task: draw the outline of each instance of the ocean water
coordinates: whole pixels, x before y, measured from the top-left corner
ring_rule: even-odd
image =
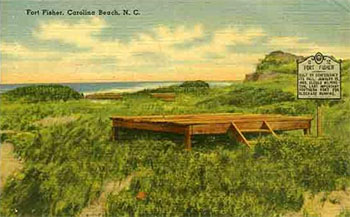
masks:
[[[107,92],[114,92],[118,93],[127,92],[132,92],[139,91],[145,89],[151,89],[155,88],[168,86],[182,83],[182,81],[161,81],[157,82],[120,82],[98,83],[60,83],[70,87],[81,93],[88,94],[86,93]],[[0,84],[0,94],[10,90],[14,89],[18,87],[22,87],[30,85],[35,85],[33,84]],[[237,82],[231,81],[216,81],[214,82],[208,82],[211,87],[224,86],[228,86]]]

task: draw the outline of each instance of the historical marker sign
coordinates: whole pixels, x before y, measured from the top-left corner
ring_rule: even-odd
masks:
[[[297,85],[298,89],[297,93],[298,99],[341,99],[341,62],[336,61],[335,59],[329,56],[324,56],[320,53],[318,53],[314,56],[311,56],[302,61],[296,63],[298,64],[297,71],[298,81]]]

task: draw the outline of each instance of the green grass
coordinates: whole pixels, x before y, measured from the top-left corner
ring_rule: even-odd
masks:
[[[271,216],[291,211],[299,210],[303,204],[303,192],[310,191],[315,193],[325,190],[332,190],[342,186],[342,178],[349,175],[349,148],[331,140],[318,140],[293,137],[283,137],[278,140],[270,138],[262,140],[253,152],[244,147],[233,148],[217,145],[213,148],[205,147],[198,148],[192,152],[183,152],[171,143],[160,143],[152,140],[147,146],[149,151],[140,151],[141,157],[132,159],[133,163],[143,165],[139,169],[148,175],[138,177],[132,181],[130,189],[123,191],[120,195],[110,196],[108,203],[110,216],[131,216],[146,215],[193,216],[208,215],[217,216],[221,215],[244,216]],[[147,198],[143,201],[135,199],[138,192],[147,192]],[[139,142],[138,146],[145,147]]]
[[[340,217],[350,217],[350,210],[344,210],[337,216]]]

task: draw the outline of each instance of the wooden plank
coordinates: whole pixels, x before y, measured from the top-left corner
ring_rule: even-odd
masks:
[[[133,119],[137,120],[142,119],[142,120],[151,119],[182,119],[186,120],[193,119],[206,119],[227,118],[248,118],[277,117],[275,118],[280,117],[297,118],[304,117],[306,116],[285,116],[277,114],[251,114],[231,113],[220,113],[216,114],[201,114],[181,115],[162,115],[142,116],[112,116],[111,119]]]
[[[144,123],[140,123],[128,121],[122,121],[114,120],[113,122],[113,126],[123,127],[124,128],[133,129],[148,130],[160,132],[167,132],[180,134],[184,134],[185,132],[186,127],[182,126],[178,126],[174,124],[160,124]]]
[[[309,118],[303,118],[299,117],[297,118],[278,116],[229,116],[227,117],[223,116],[219,116],[215,117],[179,117],[165,118],[161,117],[155,118],[144,118],[146,119],[140,118],[119,118],[119,120],[131,120],[137,122],[190,122],[194,122],[199,121],[197,122],[204,121],[222,121],[239,120],[254,119],[261,120],[265,118],[272,119],[311,119]]]
[[[227,131],[228,135],[232,138],[232,137],[236,139],[238,141],[245,144],[249,147],[250,147],[250,145],[248,141],[244,136],[240,130],[234,122],[231,122],[231,123],[228,130]]]
[[[174,93],[150,93],[150,94],[152,97],[160,99],[164,101],[174,101],[176,96],[176,94]]]
[[[141,116],[114,116],[110,118],[112,119],[131,120],[151,120],[155,121],[160,120],[200,120],[204,119],[205,120],[215,120],[227,118],[241,119],[252,118],[267,118],[265,117],[274,118],[281,118],[304,119],[302,118],[312,119],[311,117],[307,116],[285,116],[277,114],[251,114],[231,113],[219,113],[215,114],[201,114],[179,115],[163,115]]]
[[[113,119],[130,120],[130,119],[135,120],[181,120],[179,119],[186,120],[191,120],[204,119],[211,120],[209,119],[225,118],[232,117],[236,118],[255,117],[265,117],[267,116],[282,117],[282,115],[259,114],[252,114],[232,113],[220,113],[214,114],[216,113],[212,114],[199,114],[179,115],[162,115],[142,116],[113,116],[109,119]]]
[[[144,119],[146,120],[141,119],[131,120],[133,119],[128,119],[128,121],[138,122],[153,123],[174,123],[182,125],[206,124],[215,123],[229,123],[232,121],[236,122],[243,121],[245,122],[250,121],[261,121],[266,120],[270,122],[273,121],[280,121],[278,122],[287,121],[292,121],[305,120],[309,121],[313,118],[305,117],[254,117],[233,118],[228,118],[224,117],[226,118],[206,119],[201,119],[203,120],[197,119],[180,119],[182,120],[174,119]]]
[[[282,122],[277,121],[275,122],[269,122],[270,127],[274,130],[293,130],[302,129],[306,129],[310,128],[310,121],[306,120],[302,120],[304,121],[292,121],[286,122],[288,121]]]
[[[266,129],[244,129],[240,131],[243,133],[270,133],[270,131]]]
[[[209,124],[205,124],[193,125],[193,134],[222,134],[226,132],[230,126],[230,124],[226,123],[211,123]],[[269,126],[270,126],[272,130],[289,130],[304,129],[308,129],[310,125],[309,126],[309,121],[305,120],[301,121],[279,121],[269,122]],[[240,122],[235,122],[236,126],[242,131],[254,131],[263,130],[265,129],[262,121],[248,121],[250,122],[238,121]]]
[[[263,116],[259,117],[251,116],[245,116],[241,117],[237,116],[238,117],[214,117],[188,118],[171,118],[165,119],[165,118],[145,119],[131,119],[129,120],[139,121],[158,122],[184,122],[182,123],[191,122],[199,122],[203,121],[207,122],[214,121],[221,121],[240,120],[260,120],[269,119],[288,120],[299,120],[312,119],[308,117],[287,117],[279,116],[281,117],[271,116]]]
[[[263,121],[264,128],[265,127],[269,130],[270,134],[271,132],[273,136],[278,137],[276,133],[274,132],[272,128],[268,123],[267,121]]]
[[[176,116],[168,117],[162,117],[148,118],[148,120],[154,120],[152,121],[161,120],[212,120],[229,119],[233,118],[234,119],[239,119],[254,118],[273,117],[282,117],[284,116],[270,115],[247,115],[238,114],[234,115],[210,115],[206,116],[200,115],[196,115],[188,117],[181,117]]]
[[[233,119],[215,120],[208,120],[194,121],[190,120],[186,121],[159,121],[162,123],[174,123],[182,125],[189,125],[202,124],[219,123],[217,124],[224,123],[229,123],[232,121],[236,122],[234,123],[241,122],[254,122],[258,121],[261,122],[265,119],[270,122],[272,121],[274,122],[278,121],[279,122],[301,121],[307,121],[311,120],[307,118],[303,119],[297,119],[279,118],[252,118],[250,119]]]
[[[184,118],[188,118],[201,116],[203,117],[208,116],[208,117],[212,116],[216,116],[218,115],[222,116],[237,115],[242,115],[242,113],[203,113],[199,114],[192,114],[174,115],[155,115],[137,116],[112,116],[111,119],[143,119],[162,118],[171,118],[175,117]]]

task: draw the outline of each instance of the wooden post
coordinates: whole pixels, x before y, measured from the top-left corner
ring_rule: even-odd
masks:
[[[191,150],[191,126],[188,126],[185,132],[185,149],[189,151]]]
[[[317,137],[323,136],[322,135],[322,109],[321,105],[317,105]]]
[[[112,139],[113,141],[117,141],[118,139],[118,128],[115,126],[113,126],[112,129]]]
[[[303,131],[304,135],[309,135],[310,137],[311,131],[311,121],[309,121],[308,128],[304,128]]]

